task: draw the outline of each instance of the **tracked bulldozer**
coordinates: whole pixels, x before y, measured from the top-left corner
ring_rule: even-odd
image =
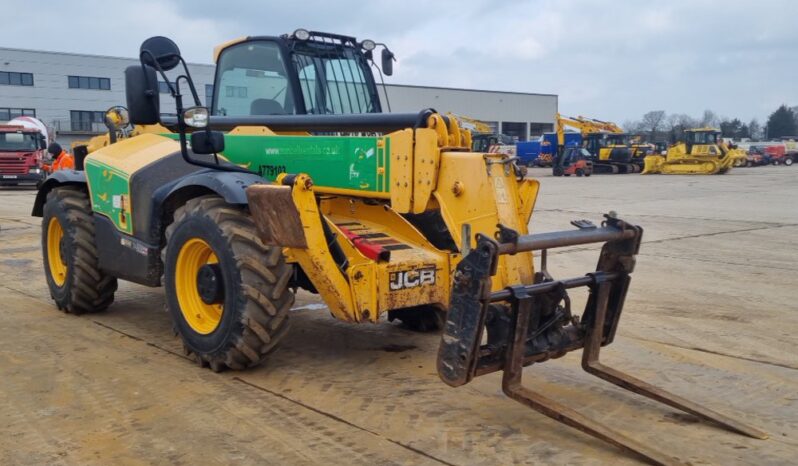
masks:
[[[720,138],[721,132],[714,128],[698,128],[685,131],[685,141],[669,146],[665,155],[650,155],[645,158],[645,165],[642,174],[696,174],[709,175],[726,173],[734,166],[744,163],[746,156],[745,152],[739,149],[730,149]]]
[[[764,439],[764,433],[602,364],[598,352],[615,338],[644,231],[609,212],[599,225],[577,219],[568,231],[530,234],[528,227],[539,189],[539,182],[523,177],[512,155],[471,152],[470,132],[431,109],[405,114],[293,115],[235,114],[232,104],[221,113],[219,91],[227,70],[242,76],[257,75],[264,63],[293,63],[279,38],[252,38],[237,42],[245,52],[269,50],[258,57],[245,53],[220,60],[212,112],[200,104],[193,81],[175,43],[157,36],[143,42],[139,65],[126,69],[127,108],[132,125],[160,129],[124,138],[88,154],[76,171],[58,172],[45,181],[36,198],[33,215],[42,217],[42,243],[45,278],[57,307],[74,314],[104,311],[113,301],[118,279],[164,288],[168,310],[187,355],[213,370],[243,370],[260,364],[274,351],[287,332],[295,290],[300,287],[319,294],[334,318],[355,324],[375,324],[387,314],[419,328],[438,322],[442,327],[437,363],[439,377],[453,388],[483,375],[502,370],[504,393],[527,406],[655,464],[672,464],[679,459],[632,439],[520,385],[523,367],[583,350],[582,368],[612,383],[743,434]],[[554,278],[547,269],[547,250],[590,243],[602,246],[596,269],[576,278]],[[160,115],[157,81],[182,65],[182,74],[169,86],[178,115]],[[580,291],[588,294],[584,310],[572,309],[570,293]],[[303,95],[288,86],[280,95]],[[534,267],[534,251],[540,253],[540,269]]]

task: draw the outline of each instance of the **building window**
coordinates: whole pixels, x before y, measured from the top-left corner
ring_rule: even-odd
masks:
[[[7,121],[15,118],[21,116],[28,116],[35,117],[36,115],[35,109],[15,108],[0,108],[0,121]]]
[[[513,137],[514,140],[519,141],[527,141],[527,122],[502,122],[502,134],[504,134]]]
[[[496,121],[481,121],[491,128],[491,133],[489,134],[497,134],[500,132],[498,131],[499,123]]]
[[[75,89],[109,90],[111,89],[110,84],[110,78],[109,78],[78,76],[68,76],[68,87]]]
[[[103,132],[106,128],[104,122],[105,112],[101,111],[79,111],[73,110],[70,112],[71,128],[72,131],[85,132]]]
[[[554,131],[554,125],[550,123],[542,123],[530,122],[530,134],[532,138],[537,137],[542,135],[545,133]]]
[[[33,74],[31,73],[12,72],[0,71],[0,85],[32,86],[34,82],[33,79]]]
[[[225,86],[225,93],[226,97],[231,97],[246,98],[248,94],[248,88],[241,86]]]
[[[168,94],[171,92],[169,86],[166,82],[160,81],[158,83],[158,89],[160,93],[164,93]],[[177,85],[173,82],[170,83],[173,87]]]
[[[205,84],[205,92],[206,106],[210,107],[212,104],[214,85],[210,84]]]

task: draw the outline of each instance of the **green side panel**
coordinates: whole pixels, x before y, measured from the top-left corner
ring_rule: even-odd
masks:
[[[85,164],[85,171],[90,188],[92,208],[97,213],[104,215],[109,218],[120,231],[132,235],[132,220],[130,213],[129,175],[117,169],[89,158]],[[126,206],[126,213],[122,208]]]
[[[311,176],[315,185],[320,186],[369,192],[389,192],[389,182],[390,138],[384,137],[312,136],[283,136],[233,135],[225,134],[225,149],[222,155],[232,162],[258,173],[266,179],[273,180],[281,173],[305,173]],[[165,134],[176,140],[177,134]]]

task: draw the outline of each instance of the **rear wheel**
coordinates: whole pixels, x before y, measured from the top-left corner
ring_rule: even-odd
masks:
[[[575,171],[577,177],[580,177],[584,176],[585,173],[583,169],[577,169],[576,172]]]
[[[77,187],[57,187],[48,193],[43,210],[42,237],[42,248],[46,280],[52,297],[60,310],[76,314],[104,311],[113,301],[117,285],[116,278],[101,271],[98,262],[97,246],[95,240],[95,224],[88,197],[84,191]]]
[[[167,305],[177,331],[184,343],[185,352],[202,365],[218,371],[228,368],[241,369],[260,364],[288,331],[288,314],[295,297],[288,287],[292,268],[284,262],[281,248],[265,246],[258,237],[254,224],[246,210],[226,203],[222,198],[215,196],[204,196],[189,201],[175,212],[174,221],[166,230],[167,245],[162,254]]]
[[[416,306],[416,307],[393,310],[388,312],[388,319],[391,323],[395,320],[399,320],[404,328],[418,332],[432,332],[441,331],[445,325],[446,317],[446,313],[442,310],[433,306]]]
[[[787,166],[791,166],[794,162],[792,158],[787,158],[786,160],[785,158],[784,164]]]

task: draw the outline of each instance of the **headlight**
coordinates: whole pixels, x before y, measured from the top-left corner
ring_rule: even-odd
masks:
[[[204,128],[208,126],[209,114],[208,108],[206,107],[195,106],[187,109],[183,112],[183,120],[186,125],[195,128]]]
[[[304,41],[308,40],[310,37],[310,32],[305,29],[300,28],[300,29],[295,30],[293,34],[294,38]]]
[[[372,40],[368,39],[361,41],[361,46],[364,50],[369,51],[374,50],[376,47],[376,43]]]
[[[29,168],[29,173],[34,174],[39,174],[41,173],[41,169],[37,168],[31,168],[30,170]]]

